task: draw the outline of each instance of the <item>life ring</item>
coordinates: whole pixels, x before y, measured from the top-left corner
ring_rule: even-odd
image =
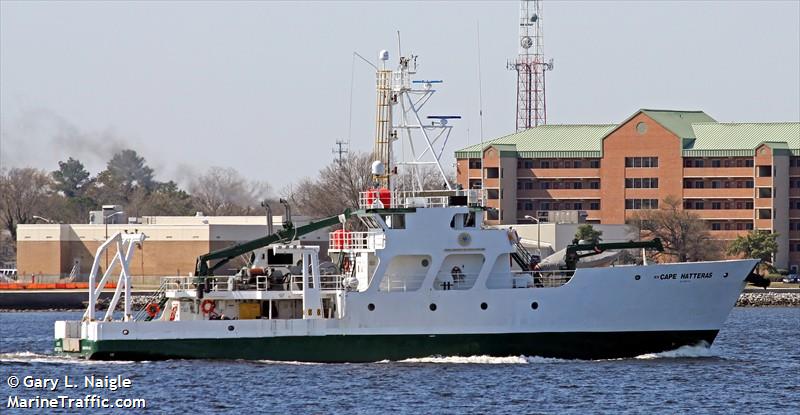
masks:
[[[159,305],[156,303],[149,303],[146,307],[145,309],[148,316],[152,318],[156,317],[161,310],[160,309]]]
[[[212,313],[215,309],[216,306],[214,301],[207,299],[201,303],[201,310],[203,314],[207,314]]]

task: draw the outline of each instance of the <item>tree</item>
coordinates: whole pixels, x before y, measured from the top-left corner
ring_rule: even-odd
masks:
[[[16,228],[18,224],[24,224],[33,222],[36,215],[43,215],[47,208],[48,197],[53,185],[51,177],[45,171],[32,168],[13,168],[6,174],[0,173],[0,225],[11,234],[12,240],[16,241]]]
[[[67,161],[58,161],[59,169],[53,172],[52,175],[54,182],[54,190],[62,193],[65,197],[70,198],[81,196],[85,193],[86,189],[93,182],[90,178],[90,173],[85,169],[83,164],[79,161],[70,157]]]
[[[340,214],[347,208],[358,208],[360,193],[371,187],[373,181],[371,171],[372,156],[368,153],[351,153],[340,162],[335,161],[320,170],[316,178],[304,178],[285,192],[285,197],[291,201],[299,211],[307,215],[318,217],[325,217]]]
[[[201,211],[208,215],[240,215],[253,213],[257,208],[262,200],[269,196],[271,188],[267,183],[254,181],[248,183],[234,168],[210,167],[205,174],[198,177],[190,184],[189,189],[193,197],[196,210]]]
[[[394,180],[396,190],[403,191],[411,191],[416,189],[433,190],[441,190],[446,188],[444,181],[445,181],[438,169],[432,165],[417,165],[415,166],[401,166],[401,170]],[[451,186],[456,185],[456,179],[453,174],[448,174],[448,180]]]
[[[132,199],[134,193],[141,189],[146,193],[152,191],[156,183],[153,179],[153,169],[147,166],[143,157],[139,156],[134,150],[126,149],[115,154],[107,164],[107,168],[99,174],[97,180],[101,186],[100,195],[102,201],[127,205]]]
[[[592,243],[597,243],[601,241],[603,232],[598,230],[595,230],[591,224],[581,224],[577,229],[575,236],[579,241],[588,241]]]
[[[164,216],[180,216],[194,214],[194,201],[190,195],[178,187],[174,181],[170,181],[163,183],[158,183],[153,191],[146,197],[145,202],[141,209],[141,215]]]
[[[720,257],[720,248],[718,243],[711,239],[706,223],[696,215],[681,208],[681,200],[672,196],[664,199],[660,209],[636,211],[627,221],[630,226],[637,227],[644,238],[660,238],[664,246],[664,252],[659,256],[668,256],[680,262],[709,260]]]
[[[769,270],[774,270],[772,263],[773,259],[779,248],[777,240],[779,234],[775,233],[764,232],[757,230],[753,230],[745,235],[741,235],[729,244],[727,251],[728,255],[743,255],[743,257],[760,259],[764,267]]]

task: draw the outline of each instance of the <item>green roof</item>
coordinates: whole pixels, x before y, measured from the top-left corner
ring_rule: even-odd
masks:
[[[695,123],[716,122],[713,118],[701,111],[683,111],[665,110],[643,109],[639,111],[645,114],[670,131],[674,134],[682,139],[695,139],[695,134],[691,125]]]
[[[692,124],[696,138],[692,144],[682,152],[684,156],[753,156],[755,148],[765,143],[774,149],[800,156],[800,122],[754,123],[709,123],[705,122]]]
[[[702,111],[684,111],[641,109],[620,124],[604,124],[544,125],[507,135],[481,144],[477,144],[455,151],[456,158],[480,158],[482,151],[490,145],[498,148],[502,156],[529,158],[541,158],[578,157],[597,158],[602,157],[602,142],[605,137],[640,113],[645,114],[683,140],[683,157],[710,157],[753,156],[756,148],[763,143],[768,145],[778,153],[790,154],[800,157],[800,122],[752,123],[719,123]]]
[[[595,125],[581,124],[576,125],[543,125],[505,136],[480,144],[476,144],[456,151],[456,158],[479,158],[483,149],[489,146],[495,146],[501,151],[501,155],[515,151],[517,157],[530,158],[563,157],[601,157],[603,137],[618,126],[614,124]]]

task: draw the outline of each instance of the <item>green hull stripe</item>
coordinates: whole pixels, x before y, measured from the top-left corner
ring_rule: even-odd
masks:
[[[716,330],[700,331],[616,332],[541,333],[417,335],[338,335],[248,338],[140,340],[127,340],[81,341],[81,355],[92,359],[135,360],[152,360],[178,358],[269,360],[284,361],[335,362],[368,362],[434,356],[463,356],[484,355],[504,357],[522,355],[574,359],[603,359],[628,357],[671,350],[684,345],[695,345],[703,341],[710,345],[718,334]]]

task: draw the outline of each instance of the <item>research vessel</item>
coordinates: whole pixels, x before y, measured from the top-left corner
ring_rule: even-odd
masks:
[[[563,263],[547,270],[537,266],[538,259],[520,244],[514,233],[485,224],[492,211],[486,204],[487,195],[480,189],[461,190],[450,185],[440,163],[455,115],[429,115],[423,120],[420,110],[441,80],[412,80],[417,57],[404,57],[396,70],[385,69],[388,52],[382,51],[377,76],[377,115],[372,188],[363,191],[355,209],[296,228],[290,223],[268,236],[200,256],[193,275],[167,277],[144,310],[132,310],[129,262],[145,234],[117,234],[101,245],[95,258],[101,258],[106,249],[117,247],[113,262],[101,276],[97,260],[90,275],[88,307],[81,320],[55,322],[55,351],[95,359],[245,359],[318,362],[366,362],[434,356],[536,356],[573,359],[602,359],[628,357],[671,350],[685,345],[712,344],[747,281],[761,281],[753,272],[757,259],[580,268],[581,259],[614,249],[660,249],[660,241],[596,243],[576,242],[567,247]],[[332,226],[328,250],[298,243],[298,236]],[[101,289],[112,280],[114,265],[119,268],[114,295],[105,314],[99,314],[96,305]],[[443,184],[440,190],[425,190],[418,170],[427,164],[440,173]],[[245,254],[250,260],[234,275],[219,275],[224,266]],[[401,163],[392,146],[397,140],[407,140],[411,152]],[[397,167],[411,172],[409,186],[399,182]],[[320,262],[325,253],[331,262]]]

